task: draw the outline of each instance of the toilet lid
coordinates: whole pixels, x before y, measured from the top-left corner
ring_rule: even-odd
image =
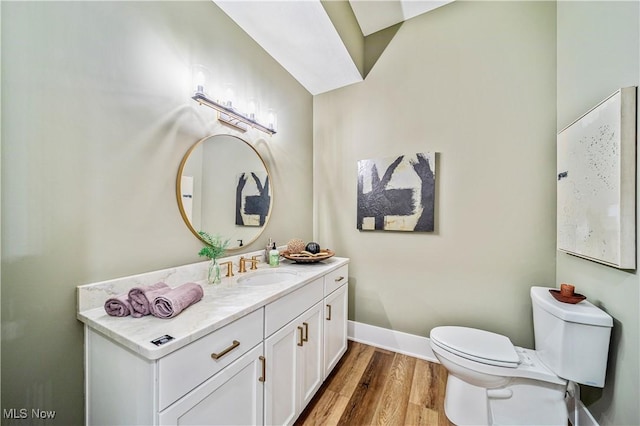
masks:
[[[513,368],[517,367],[519,363],[519,358],[511,341],[506,336],[482,330],[464,327],[452,326],[444,326],[433,328],[429,336],[433,342],[443,349],[465,358],[491,365]]]

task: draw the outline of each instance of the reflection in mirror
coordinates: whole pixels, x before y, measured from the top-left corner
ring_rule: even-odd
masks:
[[[233,250],[249,244],[257,239],[264,229],[269,219],[272,205],[272,191],[268,169],[258,152],[247,142],[237,137],[229,135],[213,135],[196,142],[186,153],[180,165],[176,183],[176,191],[180,212],[188,227],[195,236],[202,240],[198,234],[200,230],[213,234],[218,234],[224,239],[230,239],[228,250]]]

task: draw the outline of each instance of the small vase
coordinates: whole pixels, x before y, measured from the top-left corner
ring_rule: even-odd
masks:
[[[219,265],[216,258],[212,258],[209,264],[208,271],[208,277],[207,279],[209,284],[217,284],[221,282],[220,266]]]

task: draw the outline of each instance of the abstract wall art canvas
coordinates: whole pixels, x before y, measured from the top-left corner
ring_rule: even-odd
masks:
[[[269,178],[266,172],[261,171],[259,172],[250,172],[240,173],[237,178],[236,193],[235,224],[241,226],[263,226],[269,213],[270,201],[270,189]]]
[[[636,87],[620,89],[557,134],[557,248],[561,251],[622,269],[636,269],[636,199]]]
[[[430,232],[434,231],[435,197],[435,153],[427,152],[386,158],[358,160],[357,219],[357,230],[413,231]]]

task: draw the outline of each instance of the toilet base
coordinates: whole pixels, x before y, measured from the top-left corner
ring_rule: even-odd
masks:
[[[460,426],[465,425],[560,425],[567,426],[568,414],[565,401],[566,385],[561,385],[520,378],[511,378],[508,384],[498,388],[488,389],[472,385],[453,375],[448,375],[445,397],[445,413],[450,421]]]
[[[447,418],[453,423],[459,426],[468,425],[487,426],[489,417],[487,399],[486,395],[487,389],[473,385],[464,381],[453,375],[449,374],[447,378],[444,406]]]

